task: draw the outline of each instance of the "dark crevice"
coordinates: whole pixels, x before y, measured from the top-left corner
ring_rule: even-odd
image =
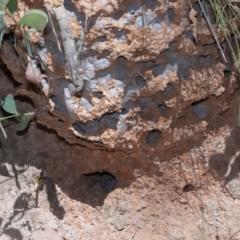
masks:
[[[184,192],[189,192],[194,190],[194,185],[190,184],[188,184],[184,186],[183,191]]]
[[[162,133],[158,130],[154,130],[150,132],[147,136],[145,140],[145,142],[146,144],[152,146],[150,145],[154,145],[160,141],[162,137]]]
[[[201,120],[202,119],[206,118],[208,111],[207,107],[201,103],[203,102],[201,101],[196,102],[192,103],[191,107],[194,114],[198,116]]]

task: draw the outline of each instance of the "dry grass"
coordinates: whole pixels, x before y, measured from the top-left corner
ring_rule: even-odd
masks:
[[[239,77],[240,75],[240,48],[239,44],[240,36],[240,0],[208,0],[210,4],[216,19],[216,23],[217,27],[221,30],[231,52],[232,58],[234,62],[234,66],[236,67]],[[225,57],[220,47],[221,46],[218,40],[214,31],[214,27],[210,23],[208,19],[208,14],[204,11],[203,4],[200,0],[198,0],[199,4],[201,7],[205,17],[212,31],[219,48],[222,53],[224,59]],[[240,103],[239,103],[238,126],[240,126]]]
[[[240,33],[239,29],[240,23],[240,0],[209,0],[209,2],[215,15],[216,19],[216,23],[217,25],[221,30],[226,40],[231,51],[235,66],[240,73],[240,45],[239,47]]]

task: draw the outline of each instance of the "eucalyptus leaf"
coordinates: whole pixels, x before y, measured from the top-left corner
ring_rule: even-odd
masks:
[[[37,29],[35,30],[43,31],[46,26],[47,22],[48,22],[48,18],[47,14],[43,11],[38,9],[33,9],[26,12],[26,13],[20,20],[18,23],[21,25],[27,26],[33,28]]]
[[[9,0],[0,0],[0,8],[2,11],[4,5],[5,6],[8,4]]]
[[[33,55],[33,53],[31,41],[31,37],[29,33],[28,32],[24,32],[24,36],[23,41],[24,48],[25,48],[29,56],[32,57]]]
[[[0,0],[0,4],[3,5],[1,4],[7,5],[9,1],[10,0]]]
[[[18,0],[9,0],[6,6],[12,15],[15,15],[15,13],[18,7]]]
[[[1,46],[2,40],[4,35],[7,28],[6,24],[4,20],[4,15],[0,14],[0,48]]]
[[[28,41],[31,42],[31,36],[28,31],[24,31],[23,36],[24,34],[24,38]]]
[[[1,104],[4,110],[9,113],[12,114],[18,114],[15,103],[14,99],[12,94],[9,94],[4,100],[2,104]]]
[[[19,121],[20,121],[18,125],[17,126],[16,130],[18,131],[22,131],[27,128],[29,122],[30,116],[29,114],[23,114],[19,117]]]
[[[25,39],[23,39],[23,43],[24,47],[25,48],[27,52],[30,57],[33,57],[33,53],[31,43]]]

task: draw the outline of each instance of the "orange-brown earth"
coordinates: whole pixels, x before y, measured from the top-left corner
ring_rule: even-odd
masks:
[[[228,64],[224,62],[206,22],[196,1],[146,0],[142,1],[114,0],[84,1],[64,1],[73,36],[77,39],[86,25],[86,19],[91,19],[85,35],[80,64],[85,76],[84,86],[80,97],[70,95],[67,86],[70,80],[63,54],[60,50],[50,22],[43,33],[32,32],[37,40],[39,33],[45,40],[45,45],[39,49],[40,56],[44,59],[47,69],[41,69],[42,77],[47,83],[43,89],[29,82],[26,77],[26,70],[30,60],[27,56],[19,39],[14,49],[11,33],[5,34],[1,49],[1,97],[11,93],[15,96],[19,111],[36,111],[35,117],[26,131],[15,134],[14,122],[3,122],[8,136],[7,141],[1,135],[0,199],[1,239],[135,239],[188,240],[211,239],[217,240],[230,239],[240,239],[240,209],[239,145],[238,110],[238,87],[232,61],[226,49]],[[61,5],[63,1],[20,1],[18,18],[28,9],[37,8],[49,11],[60,43],[61,37],[58,25],[51,8]],[[226,45],[218,32],[220,44]]]

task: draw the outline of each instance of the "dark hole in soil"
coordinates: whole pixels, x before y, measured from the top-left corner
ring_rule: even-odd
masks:
[[[125,115],[127,112],[126,108],[123,108],[121,112],[122,115]]]
[[[123,15],[123,11],[118,11],[120,12],[115,13],[112,18],[115,20],[119,20],[122,16]]]
[[[102,99],[104,95],[103,96],[103,92],[99,91],[98,92],[94,92],[92,93],[93,95],[94,96],[98,98],[98,99]]]
[[[103,42],[107,41],[107,37],[105,36],[99,36],[101,37],[97,37],[97,41],[99,42]]]
[[[230,66],[226,66],[226,67],[223,72],[224,72],[224,77],[226,78],[230,77],[231,73],[231,69]]]
[[[208,111],[207,107],[199,102],[195,102],[197,103],[193,103],[191,107],[194,114],[198,116],[200,119],[204,119],[206,116],[208,112]]]
[[[184,186],[183,191],[184,192],[189,192],[194,190],[194,186],[192,184],[188,184]]]
[[[135,80],[138,85],[138,86],[143,87],[146,85],[146,82],[142,76],[137,76],[135,79]]]
[[[91,192],[98,191],[100,192],[101,191],[106,194],[107,194],[114,190],[116,186],[116,179],[111,173],[107,172],[94,172],[96,173],[84,174],[82,175],[80,183],[81,184],[81,188],[84,188],[84,190],[87,190]]]
[[[153,131],[149,133],[145,140],[146,144],[149,145],[153,145],[157,143],[161,138],[162,134],[161,132],[157,130],[153,130]]]
[[[170,22],[172,22],[174,20],[175,16],[174,10],[172,9],[168,9],[167,11],[167,15]]]
[[[160,104],[157,106],[159,111],[161,112],[165,112],[166,110],[166,106],[162,104]]]

